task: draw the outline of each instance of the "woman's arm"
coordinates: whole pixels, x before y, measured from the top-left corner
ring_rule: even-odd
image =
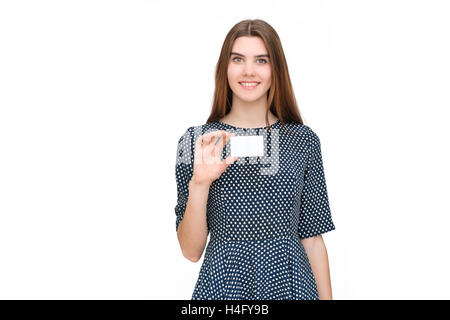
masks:
[[[328,257],[327,252],[325,244],[321,235],[318,235],[310,238],[301,239],[301,242],[304,247],[308,257],[316,282],[320,300],[332,300],[332,293]]]
[[[207,205],[210,186],[212,182],[219,178],[229,165],[235,162],[239,158],[230,156],[223,160],[221,158],[223,149],[227,141],[236,134],[227,132],[224,130],[217,130],[202,135],[195,141],[193,168],[192,176],[188,184],[187,200],[185,209],[181,216],[183,216],[178,226],[177,235],[183,255],[192,262],[197,262],[201,257],[206,245],[208,232],[207,223]],[[212,141],[217,137],[216,143]]]
[[[210,183],[196,183],[192,178],[189,183],[189,195],[183,220],[179,223],[177,234],[181,249],[184,256],[192,262],[197,262],[200,258],[206,245],[208,230],[207,231],[206,209],[210,185]]]

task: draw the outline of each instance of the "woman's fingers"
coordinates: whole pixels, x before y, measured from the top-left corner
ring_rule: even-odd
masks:
[[[221,159],[221,155],[224,147],[226,143],[230,140],[231,136],[235,135],[235,133],[228,133],[230,132],[223,131],[216,141],[215,150],[214,149],[217,158],[218,157],[220,161]]]
[[[224,130],[218,130],[206,133],[197,138],[195,145],[195,158],[199,161],[204,161],[208,164],[219,163],[221,162],[221,155],[225,144],[229,141],[231,137],[236,135],[236,133],[231,133]]]
[[[209,145],[214,132],[210,132],[202,135],[197,138],[195,145],[195,159],[196,157],[200,164],[202,162],[205,157],[205,152],[207,149],[206,147]]]
[[[216,140],[214,151],[214,155],[219,163],[220,162],[221,162],[222,153],[225,145],[230,140],[231,136],[233,136],[236,134],[221,130],[220,134]]]
[[[204,161],[208,164],[214,164],[216,160],[214,151],[216,146],[217,139],[220,135],[223,130],[216,130],[218,131],[213,131],[206,134],[205,134],[203,139],[205,142],[202,149],[203,149],[203,157]]]
[[[213,140],[214,136],[217,136],[222,130],[218,130],[210,132],[204,134],[201,136],[203,140],[204,145],[206,145],[210,144]]]
[[[202,143],[202,136],[199,136],[196,140],[195,144],[194,157],[194,164],[201,164],[203,160]]]
[[[203,138],[203,144],[204,146],[208,146],[211,142],[213,138],[213,134],[211,133],[207,133],[209,134],[205,134]]]
[[[226,136],[227,134],[224,130],[223,132],[219,132],[216,138],[215,139],[214,145],[211,152],[212,156],[216,159],[216,161],[220,162],[221,160],[222,151],[224,146],[224,140],[226,140]]]
[[[231,164],[235,162],[238,158],[239,157],[232,157],[230,156],[223,160],[224,164],[225,162],[226,167],[227,167]]]

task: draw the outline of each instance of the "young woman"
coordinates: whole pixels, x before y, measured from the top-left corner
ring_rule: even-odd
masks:
[[[176,175],[178,196],[175,208],[177,237],[184,257],[194,262],[198,261],[205,250],[208,233],[210,237],[192,299],[234,300],[239,299],[332,299],[327,251],[321,234],[335,229],[330,212],[319,138],[311,128],[303,124],[295,99],[282,46],[275,30],[263,20],[242,20],[230,30],[225,39],[216,69],[214,99],[211,113],[205,125],[189,127],[178,141]],[[241,135],[264,136],[264,156],[232,157],[229,153],[230,139]]]

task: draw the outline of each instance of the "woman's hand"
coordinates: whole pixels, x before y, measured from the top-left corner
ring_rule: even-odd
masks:
[[[212,131],[198,137],[195,143],[194,162],[194,167],[192,179],[193,183],[198,184],[203,184],[208,185],[221,176],[221,175],[227,168],[231,164],[239,158],[230,156],[223,160],[221,158],[223,148],[232,136],[237,135],[234,133],[230,133],[223,130]]]

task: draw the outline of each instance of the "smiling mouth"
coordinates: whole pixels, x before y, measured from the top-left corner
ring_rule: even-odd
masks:
[[[259,82],[239,82],[240,86],[246,89],[253,89],[259,85],[261,83]]]

